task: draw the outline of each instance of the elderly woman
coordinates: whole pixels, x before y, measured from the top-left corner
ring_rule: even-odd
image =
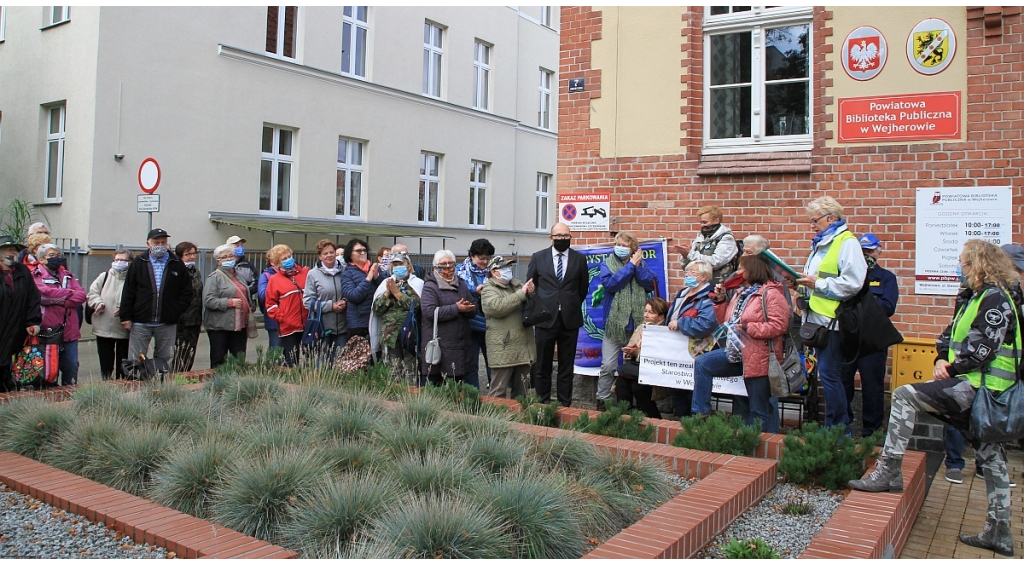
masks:
[[[370,325],[371,347],[375,354],[380,350],[382,354],[381,358],[390,368],[392,377],[397,381],[415,385],[419,382],[417,366],[417,350],[406,350],[399,341],[399,334],[411,309],[419,318],[420,298],[423,291],[424,281],[414,274],[411,261],[407,253],[395,252],[390,257],[391,275],[377,289],[373,301]],[[419,340],[419,335],[414,335],[415,340]]]
[[[455,274],[456,261],[453,253],[448,250],[439,250],[433,256],[433,272],[427,275],[424,285],[421,300],[422,321],[421,326],[421,351],[425,351],[428,343],[436,337],[439,341],[442,359],[436,364],[427,364],[425,355],[421,373],[434,385],[441,385],[445,379],[452,378],[461,383],[471,368],[470,352],[471,348],[471,329],[469,320],[478,312],[469,289]],[[434,333],[434,322],[437,317],[437,334]]]
[[[78,352],[78,342],[81,337],[80,326],[76,309],[86,302],[86,293],[72,273],[67,270],[65,258],[60,248],[51,244],[43,244],[38,249],[38,263],[33,270],[33,277],[40,294],[43,316],[40,335],[42,339],[47,335],[63,335],[59,355],[60,386],[76,385],[79,365]]]
[[[742,289],[733,297],[730,303],[725,346],[698,357],[694,364],[694,385],[692,409],[694,413],[709,414],[713,377],[743,376],[749,408],[744,421],[751,425],[755,419],[760,421],[762,430],[773,433],[778,431],[770,417],[772,410],[770,386],[768,376],[769,356],[772,347],[779,361],[783,360],[783,338],[789,327],[790,311],[785,302],[781,285],[773,280],[767,263],[754,256],[745,256],[740,259],[740,271],[744,280]]]
[[[598,412],[604,410],[604,401],[610,397],[622,348],[628,343],[633,331],[643,323],[647,294],[655,289],[655,278],[652,270],[646,267],[637,239],[631,232],[623,231],[617,234],[614,240],[613,253],[600,265],[600,281],[605,293],[603,302],[604,324],[604,335],[602,339],[602,360],[596,394]]]
[[[248,287],[235,273],[236,259],[233,245],[225,244],[215,248],[213,255],[218,266],[206,279],[202,302],[205,307],[205,324],[210,345],[210,367],[215,368],[224,363],[228,354],[244,358],[247,342],[247,320],[250,310]]]
[[[522,308],[527,296],[534,291],[534,283],[532,279],[524,283],[512,277],[511,261],[495,255],[487,265],[489,276],[480,292],[482,308],[486,318],[486,332],[487,348],[490,352],[490,362],[492,374],[486,395],[505,398],[510,386],[512,397],[525,396],[528,389],[531,367],[537,356],[533,327],[523,327]]]
[[[122,361],[128,358],[129,331],[123,328],[118,317],[126,273],[133,256],[130,250],[121,250],[114,253],[110,269],[97,277],[90,286],[87,295],[87,303],[93,310],[91,326],[93,334],[96,338],[96,346],[99,359],[101,376],[105,380],[116,377],[121,378],[125,377]]]
[[[620,369],[615,385],[615,392],[617,401],[625,401],[644,413],[650,418],[660,418],[661,414],[652,398],[653,386],[638,383],[639,369],[639,358],[641,350],[643,325],[635,330],[629,342],[622,350],[625,361]],[[655,297],[649,299],[645,305],[644,318],[644,326],[651,325],[663,325],[669,308],[668,303],[662,298]]]
[[[196,265],[198,254],[196,245],[187,241],[181,241],[175,248],[175,255],[181,259],[191,279],[193,300],[179,319],[175,335],[175,342],[173,366],[173,372],[186,372],[192,370],[203,318],[203,300],[198,298],[203,295],[203,277]]]
[[[738,251],[734,235],[729,227],[722,225],[723,214],[717,206],[710,205],[701,207],[697,211],[697,215],[700,226],[700,232],[693,242],[679,245],[673,245],[672,249],[680,254],[680,265],[685,268],[691,261],[700,259],[708,261],[713,266],[713,283],[721,283],[733,273],[733,260]]]
[[[267,313],[278,325],[280,343],[284,353],[284,361],[287,366],[295,366],[299,360],[299,350],[303,331],[308,312],[303,303],[303,293],[309,269],[296,263],[291,248],[284,244],[272,247],[267,253],[277,272],[269,279],[266,291],[266,301]]]
[[[494,254],[495,250],[494,246],[484,237],[473,241],[470,246],[467,258],[456,267],[456,274],[468,287],[478,308],[476,314],[470,321],[472,332],[472,343],[470,353],[470,369],[466,379],[467,383],[479,388],[479,358],[481,351],[484,357],[488,380],[492,377],[491,368],[488,358],[486,334],[486,320],[480,304],[480,294],[489,275],[487,266]]]
[[[15,243],[11,236],[0,236],[0,393],[14,391],[16,387],[11,374],[12,358],[23,345],[28,336],[38,334],[41,320],[40,295],[34,282],[31,271],[16,258],[23,247]]]
[[[668,328],[673,331],[678,331],[690,339],[690,354],[696,357],[714,348],[712,334],[718,326],[710,296],[711,288],[710,283],[713,271],[710,261],[696,260],[689,263],[684,270],[684,286],[676,295],[667,313]],[[674,414],[678,417],[691,416],[692,391],[672,388],[671,392]]]
[[[343,295],[341,278],[343,268],[336,255],[337,250],[335,244],[330,239],[323,239],[317,243],[316,248],[319,261],[315,268],[309,271],[303,293],[303,305],[315,315],[319,312],[324,333],[319,342],[314,345],[318,350],[322,362],[333,363],[347,342],[349,333],[345,314],[347,303]]]
[[[53,243],[48,232],[36,232],[28,236],[26,240],[26,246],[22,251],[20,255],[24,265],[31,269],[35,267],[38,263],[37,257],[39,252],[39,247],[44,244],[48,244]]]
[[[830,196],[822,196],[810,202],[807,207],[810,227],[816,234],[811,243],[811,251],[803,270],[804,276],[795,281],[799,294],[798,305],[803,314],[803,324],[821,328],[822,338],[820,342],[806,344],[816,349],[818,376],[823,388],[825,401],[825,426],[841,425],[849,428],[848,404],[842,382],[842,364],[841,335],[836,321],[837,309],[840,303],[855,296],[864,285],[867,272],[867,265],[857,238],[847,227],[842,206]]]
[[[1022,345],[1020,320],[1015,300],[1019,300],[1018,277],[1009,258],[995,245],[979,239],[966,241],[959,258],[958,272],[963,288],[958,296],[952,320],[937,341],[938,358],[935,362],[932,381],[901,386],[893,392],[887,435],[881,457],[870,476],[849,482],[850,487],[864,491],[903,492],[901,463],[919,413],[931,413],[971,437],[970,418],[973,401],[982,383],[992,392],[999,393],[1010,387],[1017,378],[1016,370],[1021,361]],[[972,438],[976,459],[983,469],[988,502],[987,518],[983,531],[977,535],[959,534],[960,542],[1008,556],[1014,556],[1014,544],[1010,522],[1011,514],[1008,470],[998,444],[984,443]]]
[[[374,293],[385,277],[379,272],[379,264],[369,260],[367,243],[359,239],[353,238],[346,245],[343,252],[343,258],[346,264],[341,280],[341,287],[344,297],[347,301],[347,307],[346,311],[348,331],[350,336],[358,335],[369,338],[369,323]]]

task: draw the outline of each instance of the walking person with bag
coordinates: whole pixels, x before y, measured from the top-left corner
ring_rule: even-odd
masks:
[[[233,247],[228,243],[215,248],[213,255],[219,267],[208,275],[202,295],[202,301],[205,308],[205,316],[204,320],[210,345],[210,367],[215,368],[225,363],[228,354],[243,359],[246,353],[248,337],[248,324],[251,313],[248,286],[233,272],[237,262]]]
[[[527,394],[532,364],[536,361],[536,344],[532,327],[523,327],[523,304],[534,289],[533,281],[522,282],[513,278],[511,265],[515,263],[500,256],[493,256],[487,266],[490,275],[479,294],[486,319],[487,329],[486,333],[487,347],[491,355],[492,377],[485,393],[489,396],[504,398],[510,389],[512,399]]]
[[[432,385],[439,386],[448,378],[453,378],[458,382],[463,382],[470,369],[471,331],[469,320],[476,315],[477,308],[468,287],[455,273],[456,262],[454,254],[446,249],[435,252],[433,260],[434,271],[426,276],[421,297],[422,324],[421,329],[421,343],[424,351],[423,356],[422,371]]]
[[[184,241],[175,246],[175,255],[181,259],[190,278],[194,298],[179,319],[176,330],[175,338],[174,361],[172,367],[172,372],[187,372],[192,370],[201,330],[203,318],[203,277],[196,265],[198,254],[197,246],[188,241]]]
[[[56,347],[58,351],[59,386],[76,385],[79,367],[78,342],[81,337],[80,326],[76,309],[86,302],[86,293],[72,273],[67,270],[65,258],[61,249],[50,243],[39,246],[39,262],[33,271],[35,283],[40,293],[43,317],[41,325],[40,338],[41,344],[48,347]],[[47,363],[50,363],[50,354],[47,350]]]
[[[11,236],[0,236],[0,393],[15,391],[16,387],[12,371],[12,358],[22,350],[29,339],[34,339],[39,332],[42,315],[40,300],[41,296],[30,270],[18,260],[18,253],[25,248],[14,242]]]
[[[300,358],[300,347],[308,311],[303,304],[303,293],[309,269],[296,263],[291,249],[286,245],[280,244],[271,248],[268,252],[271,262],[277,269],[277,273],[272,276],[268,282],[266,297],[267,315],[278,323],[280,342],[283,349],[285,366],[296,367]]]
[[[993,421],[978,421],[979,401],[995,395],[1017,393],[1022,349],[1019,307],[1018,277],[1008,256],[997,246],[978,238],[966,241],[959,258],[958,273],[963,287],[951,322],[936,341],[938,354],[931,381],[900,386],[893,393],[887,435],[880,459],[867,477],[849,482],[852,489],[873,492],[901,492],[903,488],[901,465],[919,413],[928,413],[959,429],[974,447],[977,463],[983,468],[988,504],[987,518],[982,532],[977,535],[959,534],[959,541],[971,546],[992,550],[1004,556],[1014,556],[1014,541],[1012,537],[1008,465],[1000,454],[1001,444],[982,440],[994,430],[989,428]],[[1018,421],[1024,414],[1011,412],[1000,414]]]
[[[417,360],[420,340],[419,322],[422,317],[420,310],[420,297],[423,291],[424,281],[415,275],[408,253],[394,251],[390,256],[390,276],[377,288],[372,307],[370,326],[371,348],[375,355],[380,350],[382,360],[390,369],[392,378],[396,381],[419,385]]]
[[[95,337],[101,375],[104,380],[125,377],[123,361],[128,358],[129,332],[120,325],[119,310],[126,274],[133,255],[128,249],[115,252],[110,269],[97,277],[90,286],[87,295],[86,315]]]
[[[327,238],[317,242],[316,248],[319,261],[315,268],[309,271],[303,293],[303,304],[309,312],[309,319],[319,319],[319,337],[305,344],[317,350],[318,357],[321,363],[333,364],[345,346],[349,336],[346,315],[347,303],[343,295],[341,278],[344,267],[337,259],[335,244]],[[305,341],[311,336],[307,334],[303,337]]]

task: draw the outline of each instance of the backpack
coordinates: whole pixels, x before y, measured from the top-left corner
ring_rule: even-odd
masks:
[[[405,351],[414,356],[418,355],[420,334],[420,326],[419,319],[418,304],[414,301],[411,305],[404,321],[399,331],[397,339],[397,345]]]

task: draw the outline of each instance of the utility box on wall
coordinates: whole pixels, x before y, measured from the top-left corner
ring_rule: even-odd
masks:
[[[891,385],[891,391],[904,384],[921,383],[932,379],[933,367],[937,351],[933,340],[921,339],[905,339],[902,343],[896,344],[893,359]]]

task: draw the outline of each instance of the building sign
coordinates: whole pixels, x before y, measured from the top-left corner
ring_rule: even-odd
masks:
[[[559,221],[568,225],[572,231],[608,231],[610,214],[610,193],[589,193],[587,194],[559,194]]]
[[[957,46],[956,37],[950,25],[941,19],[932,18],[924,20],[915,26],[910,33],[907,40],[907,56],[911,66],[919,73],[927,75],[935,75],[946,69],[953,60]]]
[[[689,351],[689,339],[677,331],[672,331],[662,326],[646,326],[643,331],[639,371],[639,383],[664,387],[693,390],[694,385],[694,360]],[[747,395],[742,375],[736,377],[714,378],[712,392],[743,396]]]
[[[877,141],[903,141],[949,139],[959,139],[961,135],[961,93],[957,91],[931,93],[847,98],[840,98],[838,102],[839,117],[838,138],[839,143],[853,143]]]
[[[845,40],[841,57],[844,69],[849,76],[855,80],[864,81],[872,79],[881,72],[887,60],[887,43],[881,32],[872,26],[862,26],[852,31]]]
[[[956,295],[959,287],[959,281],[956,271],[963,246],[968,239],[983,239],[997,245],[1010,244],[1012,231],[1012,190],[1008,187],[933,188],[918,188],[916,196],[916,229],[915,294]]]
[[[568,81],[568,92],[572,93],[585,91],[585,78],[569,78]]]

